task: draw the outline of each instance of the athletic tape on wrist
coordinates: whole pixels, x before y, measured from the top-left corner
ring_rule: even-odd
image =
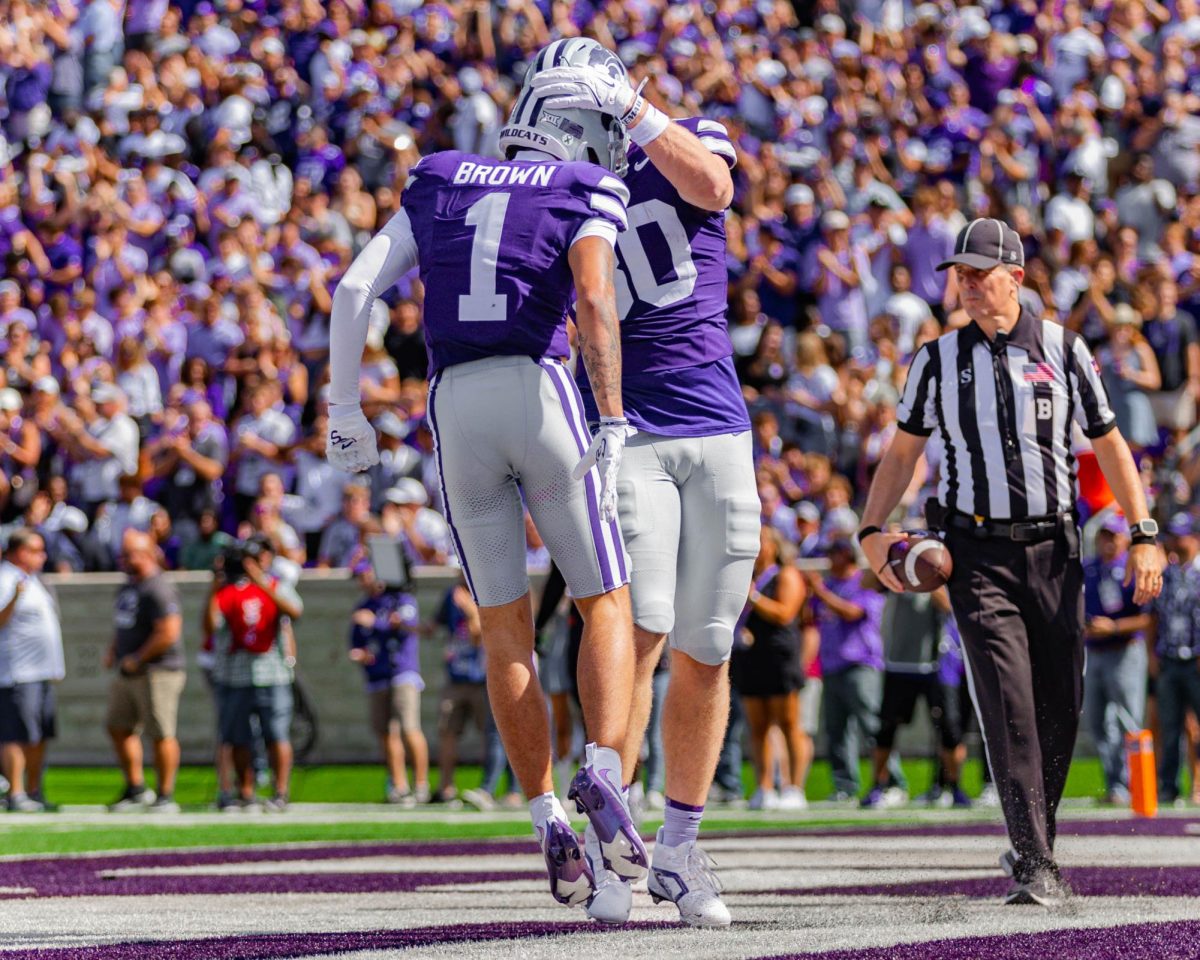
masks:
[[[629,138],[640,147],[644,147],[659,137],[665,131],[670,119],[661,111],[652,105],[647,104],[645,114],[637,124],[628,130]],[[643,98],[638,97],[640,102],[644,102]]]

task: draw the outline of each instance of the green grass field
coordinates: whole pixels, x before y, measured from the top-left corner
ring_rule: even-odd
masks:
[[[294,772],[291,793],[291,801],[299,803],[379,803],[383,798],[386,776],[381,765],[298,767]],[[46,776],[45,792],[52,801],[60,805],[105,804],[115,799],[123,789],[123,780],[115,768],[65,767],[49,769]],[[185,809],[201,809],[213,803],[217,793],[214,771],[209,767],[183,767],[178,778],[176,798]],[[1072,765],[1066,790],[1067,797],[1098,797],[1103,791],[1102,776],[1098,760],[1081,759]],[[934,774],[933,761],[917,759],[902,762],[911,795],[915,796],[927,790]],[[811,802],[821,800],[833,791],[828,762],[814,764],[807,783],[807,795]],[[982,784],[982,765],[977,761],[968,761],[961,783],[969,794],[978,794]],[[460,790],[480,785],[482,773],[479,767],[465,766],[457,771],[456,784]],[[751,768],[747,763],[742,773],[747,796],[754,786]],[[861,773],[861,781],[866,785],[871,777],[865,761]]]
[[[202,823],[143,817],[82,823],[70,816],[0,818],[0,855],[70,854],[100,851],[311,842],[381,842],[528,836],[528,826],[521,809],[510,814],[472,819],[469,813],[446,819],[445,808],[433,805],[407,812],[374,805],[382,798],[385,776],[381,766],[328,766],[297,769],[291,797],[295,803],[363,804],[363,814],[339,822],[336,813],[319,822],[290,816],[234,816]],[[52,801],[67,808],[108,803],[121,792],[122,783],[117,770],[106,768],[54,768],[46,776],[46,793]],[[721,808],[712,809],[705,822],[710,830],[742,830],[758,828],[815,830],[851,823],[862,826],[864,818],[843,808],[829,807],[790,817],[778,813],[766,816],[723,813]],[[181,770],[176,795],[186,812],[209,812],[217,788],[210,768],[188,767]],[[1067,787],[1067,797],[1082,798],[1100,796],[1102,784],[1098,761],[1081,760],[1073,765]],[[914,760],[903,763],[913,796],[928,788],[934,770],[931,761]],[[820,801],[832,791],[828,763],[818,763],[808,778],[809,800]],[[982,785],[980,764],[972,763],[965,770],[963,783],[968,792],[975,795]],[[479,767],[463,767],[456,778],[459,789],[478,786],[482,775]],[[906,810],[889,811],[887,823],[905,819]],[[748,766],[743,774],[748,792],[753,783]],[[658,822],[648,818],[642,827],[651,832]],[[869,777],[864,764],[863,783]]]

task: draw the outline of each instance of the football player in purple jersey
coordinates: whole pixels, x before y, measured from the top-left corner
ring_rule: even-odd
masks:
[[[625,440],[635,432],[623,415],[618,322],[613,282],[615,238],[626,228],[627,191],[617,175],[625,169],[626,141],[619,123],[595,112],[556,110],[522,99],[499,137],[506,161],[449,151],[423,158],[402,192],[401,210],[360,253],[337,288],[332,308],[330,408],[327,449],[330,464],[347,470],[365,470],[378,460],[374,430],[360,408],[359,370],[374,300],[415,266],[425,287],[424,324],[430,371],[428,408],[445,508],[467,584],[479,605],[491,706],[511,764],[526,794],[556,899],[574,906],[593,897],[593,874],[552,785],[548,717],[533,660],[534,637],[525,552],[524,502],[587,622],[579,659],[579,685],[588,735],[587,759],[568,792],[598,837],[601,867],[631,881],[646,875],[649,858],[622,797],[622,752],[630,713],[634,658],[626,556],[616,517],[616,480]],[[602,424],[592,440],[582,401],[568,367],[567,314],[573,302],[583,362],[591,377]]]
[[[670,120],[631,88],[624,71],[611,70],[601,55],[586,65],[553,63],[559,46],[552,43],[538,56],[529,85],[552,108],[592,112],[619,120],[633,140],[625,182],[630,192],[629,229],[618,238],[617,296],[621,323],[624,409],[638,433],[627,444],[618,482],[621,527],[633,565],[632,590],[636,660],[633,712],[623,756],[625,776],[631,778],[649,716],[653,671],[668,635],[672,649],[669,687],[663,713],[666,778],[664,826],[659,830],[648,884],[654,899],[674,901],[685,924],[723,928],[731,922],[709,860],[695,843],[727,723],[729,701],[728,670],[734,627],[746,601],[759,544],[760,509],[752,461],[750,422],[735,373],[725,314],[727,305],[724,212],[734,193],[730,171],[737,157],[722,125],[707,119]],[[630,886],[596,864],[597,893],[588,906],[589,916],[615,923],[629,917]],[[591,420],[598,419],[604,390],[585,369],[577,374]]]

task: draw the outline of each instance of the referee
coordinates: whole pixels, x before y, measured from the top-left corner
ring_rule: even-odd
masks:
[[[954,268],[969,324],[921,347],[914,358],[898,411],[899,428],[872,483],[859,539],[869,563],[892,591],[903,589],[887,564],[889,546],[906,535],[881,531],[907,486],[930,435],[944,450],[937,498],[925,508],[928,525],[942,535],[955,562],[949,590],[968,665],[968,678],[1013,850],[1000,859],[1014,880],[1005,902],[1055,905],[1067,894],[1054,860],[1055,814],[1066,780],[1081,710],[1084,655],[1082,581],[1071,438],[1073,421],[1081,427],[1133,531],[1126,581],[1136,580],[1135,603],[1145,603],[1161,590],[1163,563],[1136,466],[1118,429],[1094,360],[1082,338],[1057,323],[1035,317],[1021,306],[1018,295],[1024,275],[1023,247],[1015,231],[996,219],[975,219],[958,234],[954,254],[937,269]]]

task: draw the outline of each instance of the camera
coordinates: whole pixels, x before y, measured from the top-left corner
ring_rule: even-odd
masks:
[[[237,540],[224,547],[219,555],[218,571],[222,573],[226,582],[234,582],[246,576],[244,561],[248,558],[260,563],[262,555],[270,549],[270,544],[262,536],[255,536],[242,540]]]

